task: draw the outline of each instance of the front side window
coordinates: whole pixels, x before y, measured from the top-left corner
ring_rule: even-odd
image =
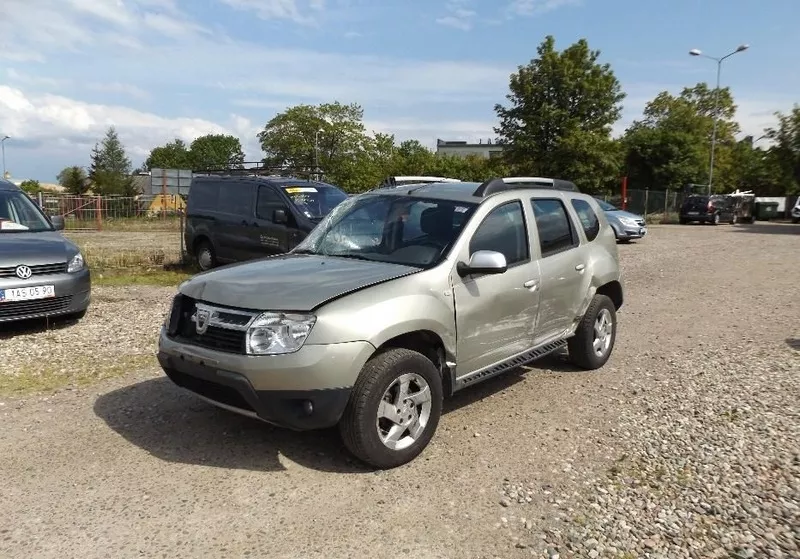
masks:
[[[509,202],[494,209],[486,216],[475,232],[469,244],[470,255],[479,250],[488,250],[502,253],[505,257],[507,265],[511,266],[529,259],[529,251],[528,236],[521,202]]]
[[[35,204],[24,192],[14,190],[10,191],[0,190],[0,234],[19,232],[32,232],[53,231],[52,226]]]
[[[334,208],[339,204],[348,198],[347,194],[334,186],[328,185],[315,184],[311,186],[287,185],[282,186],[283,189],[300,212],[308,218],[314,220],[323,218]]]
[[[596,238],[600,230],[600,224],[599,219],[591,206],[586,200],[574,199],[571,202],[578,216],[587,239],[590,242]]]
[[[577,236],[574,230],[566,208],[560,199],[537,199],[533,198],[531,202],[534,212],[539,239],[542,258],[565,251],[577,245]]]
[[[475,208],[475,204],[380,194],[369,194],[346,199],[332,210],[292,252],[323,255],[400,264],[424,268],[436,265],[448,252]]]
[[[278,193],[273,187],[261,185],[258,190],[257,207],[257,217],[269,221],[274,221],[274,211],[280,209],[286,209],[286,205]]]

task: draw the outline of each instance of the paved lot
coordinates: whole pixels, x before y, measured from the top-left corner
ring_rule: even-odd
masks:
[[[799,226],[759,223],[751,226],[654,227],[647,240],[620,247],[627,280],[627,303],[620,314],[616,352],[605,369],[595,373],[575,372],[557,358],[480,386],[451,400],[432,445],[417,461],[393,471],[373,473],[347,457],[334,432],[297,434],[279,430],[218,410],[178,391],[147,360],[173,290],[156,288],[96,289],[96,303],[82,323],[49,331],[0,332],[0,373],[10,376],[38,368],[55,375],[83,368],[96,376],[130,362],[125,375],[43,397],[1,398],[0,463],[0,556],[7,557],[461,557],[715,557],[797,557],[800,538],[800,371]]]

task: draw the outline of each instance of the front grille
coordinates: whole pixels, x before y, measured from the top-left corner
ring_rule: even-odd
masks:
[[[202,334],[197,333],[195,324],[191,319],[196,309],[196,301],[192,298],[182,295],[178,295],[174,299],[167,328],[168,336],[180,342],[230,353],[245,354],[246,332],[242,330],[209,325],[206,331]],[[230,325],[244,327],[251,317],[233,312],[229,313],[220,308],[218,320]]]
[[[27,301],[0,302],[0,318],[7,318],[50,314],[62,311],[68,308],[71,302],[71,296],[59,297],[39,300]]]
[[[29,266],[32,272],[32,276],[49,275],[65,273],[67,269],[67,263],[65,262],[51,264],[37,265]],[[13,266],[0,267],[0,278],[17,277],[16,271],[17,265]]]

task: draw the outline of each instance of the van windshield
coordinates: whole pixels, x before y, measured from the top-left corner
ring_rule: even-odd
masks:
[[[348,198],[347,194],[338,188],[331,185],[312,184],[304,185],[293,185],[290,184],[281,186],[297,209],[308,218],[314,220],[319,220],[326,216],[335,207]]]
[[[23,191],[12,191],[0,190],[0,234],[23,232],[31,232],[54,231],[53,227],[34,203]]]

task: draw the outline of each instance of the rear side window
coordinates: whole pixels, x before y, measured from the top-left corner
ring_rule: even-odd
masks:
[[[469,245],[470,255],[479,250],[489,250],[502,253],[505,257],[508,266],[528,260],[529,256],[528,236],[524,218],[522,204],[518,202],[510,202],[496,208],[486,216],[474,234]]]
[[[199,210],[209,210],[216,209],[218,201],[219,189],[218,183],[208,182],[196,182],[191,185],[188,202],[188,211]]]
[[[600,223],[597,215],[591,206],[587,201],[578,199],[573,199],[571,203],[578,216],[587,239],[590,242],[596,238],[600,230]]]
[[[530,199],[534,213],[540,244],[541,253],[543,258],[568,250],[578,245],[578,238],[572,222],[562,201],[558,199]]]
[[[224,213],[247,216],[252,215],[253,192],[252,184],[232,182],[228,184],[224,184],[218,201],[219,211]]]

